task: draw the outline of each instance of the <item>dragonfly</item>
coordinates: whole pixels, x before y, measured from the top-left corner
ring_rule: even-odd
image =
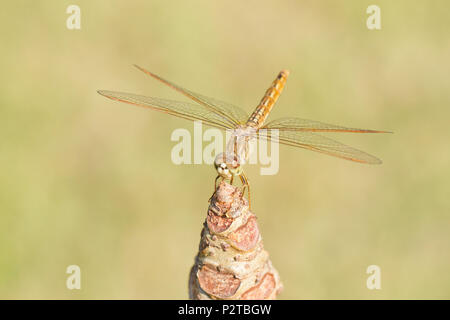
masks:
[[[201,121],[206,125],[225,130],[231,130],[232,134],[224,152],[217,155],[213,164],[218,174],[215,180],[214,190],[216,190],[218,179],[226,180],[233,184],[233,180],[238,176],[242,183],[242,195],[247,187],[249,206],[250,204],[250,187],[248,179],[243,170],[242,166],[249,158],[249,142],[253,139],[263,139],[294,147],[310,150],[343,159],[364,164],[382,164],[381,160],[376,157],[365,152],[346,145],[322,135],[321,133],[338,132],[363,133],[391,133],[387,131],[363,129],[347,127],[294,117],[286,117],[266,122],[266,120],[284,88],[289,74],[289,70],[282,70],[277,76],[265,93],[260,102],[250,116],[242,109],[227,102],[205,96],[184,88],[161,77],[139,66],[133,65],[139,70],[191,99],[194,102],[184,102],[115,91],[99,90],[99,94],[113,100],[150,109],[193,121]]]

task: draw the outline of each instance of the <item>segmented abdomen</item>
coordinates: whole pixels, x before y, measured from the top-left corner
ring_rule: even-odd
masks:
[[[286,83],[289,72],[288,70],[282,70],[269,88],[267,89],[265,94],[256,108],[247,121],[247,125],[258,128],[262,126],[265,120],[268,116],[270,112],[281,93]]]

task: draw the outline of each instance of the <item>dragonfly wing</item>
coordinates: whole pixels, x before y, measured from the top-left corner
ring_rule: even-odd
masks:
[[[229,103],[218,100],[213,98],[207,97],[181,87],[160,77],[141,67],[135,65],[135,67],[150,76],[160,81],[170,87],[183,94],[193,100],[202,105],[221,116],[233,127],[246,123],[248,118],[248,114],[244,110]]]
[[[157,98],[128,93],[100,90],[98,93],[110,99],[134,105],[148,108],[193,121],[199,120],[208,125],[223,129],[232,129],[233,127],[221,116],[202,105]]]
[[[295,131],[318,132],[343,132],[366,133],[388,133],[388,131],[381,131],[364,129],[344,127],[345,126],[334,125],[312,120],[291,117],[287,117],[274,120],[266,124],[263,128],[272,129],[276,129],[286,131]]]
[[[368,164],[382,164],[381,160],[369,154],[341,143],[339,142],[315,133],[303,131],[289,131],[279,130],[278,133],[279,138],[279,143],[302,148],[330,155],[352,161]],[[267,140],[276,141],[275,137],[275,133],[270,130],[264,131],[265,130],[258,132],[258,136]]]

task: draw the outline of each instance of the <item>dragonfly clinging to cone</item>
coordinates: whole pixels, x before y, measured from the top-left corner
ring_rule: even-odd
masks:
[[[324,132],[380,133],[389,133],[389,131],[370,130],[346,127],[293,117],[280,118],[269,122],[265,121],[280,95],[286,83],[289,71],[285,70],[281,71],[268,89],[258,105],[250,116],[242,109],[231,104],[199,94],[181,87],[141,67],[134,65],[140,70],[193,100],[195,103],[182,102],[121,92],[101,90],[97,92],[110,99],[155,110],[193,121],[201,121],[207,125],[226,130],[232,130],[232,134],[224,152],[216,156],[214,164],[218,174],[215,187],[219,178],[227,180],[232,184],[234,179],[240,177],[244,191],[246,187],[250,198],[249,183],[241,165],[249,159],[249,143],[251,139],[264,139],[277,142],[282,144],[310,150],[352,161],[367,164],[381,164],[381,160],[369,154],[318,134]]]

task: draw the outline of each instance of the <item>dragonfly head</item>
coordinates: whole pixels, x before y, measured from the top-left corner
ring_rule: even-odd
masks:
[[[242,168],[240,164],[238,156],[234,154],[230,153],[220,153],[215,157],[214,165],[217,171],[220,176],[226,179],[230,179],[234,176],[238,176],[238,175],[242,174]]]

